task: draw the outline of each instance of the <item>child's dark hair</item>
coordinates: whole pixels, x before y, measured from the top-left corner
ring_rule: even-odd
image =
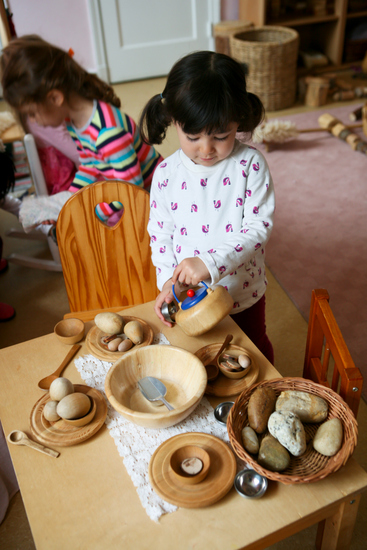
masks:
[[[120,108],[120,100],[115,94],[113,88],[94,75],[87,72],[65,51],[47,42],[36,35],[27,35],[11,40],[3,50],[0,62],[1,78],[4,99],[13,107],[17,109],[29,103],[42,103],[53,88],[62,91],[67,100],[73,92],[89,100],[95,99],[104,101]]]
[[[243,66],[229,56],[211,51],[200,51],[188,55],[178,61],[170,71],[163,93],[153,96],[144,108],[140,120],[141,133],[144,141],[149,144],[160,144],[165,137],[168,126],[173,122],[179,123],[185,133],[196,135],[204,130],[209,134],[225,131],[229,123],[234,122],[239,124],[238,131],[251,134],[264,117],[265,111],[260,99],[254,94],[247,92],[245,74]]]
[[[15,169],[14,164],[12,159],[6,151],[1,141],[0,142],[0,204],[7,194],[14,188],[15,180]]]

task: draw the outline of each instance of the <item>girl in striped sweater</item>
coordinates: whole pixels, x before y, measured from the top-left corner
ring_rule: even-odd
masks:
[[[72,54],[52,45],[36,35],[28,35],[12,40],[3,51],[0,63],[3,97],[17,111],[42,126],[59,127],[65,120],[67,128],[79,151],[80,165],[69,190],[73,193],[94,182],[109,179],[124,180],[149,190],[154,170],[163,159],[155,149],[141,140],[140,131],[134,120],[126,114],[120,111],[120,100],[115,94],[113,88],[96,76],[87,72],[72,58]]]

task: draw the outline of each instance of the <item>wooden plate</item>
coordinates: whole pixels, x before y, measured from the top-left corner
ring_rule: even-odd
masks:
[[[93,355],[99,359],[107,361],[114,362],[121,358],[126,352],[114,352],[110,351],[103,346],[100,341],[104,334],[96,325],[88,331],[86,338],[87,346]],[[143,327],[144,341],[140,344],[134,345],[131,350],[150,345],[152,343],[154,335],[153,330],[146,322],[139,318],[130,316],[123,316],[125,323],[132,321],[139,321]]]
[[[215,380],[208,382],[206,387],[205,394],[220,397],[226,397],[240,394],[243,391],[247,389],[256,382],[259,374],[259,368],[251,353],[247,349],[242,348],[251,358],[252,364],[248,374],[240,379],[231,379],[226,377],[220,372]],[[199,349],[195,354],[200,360],[204,363],[214,358],[221,346],[219,342],[218,344],[211,344]],[[226,351],[230,352],[231,348],[230,344]],[[232,347],[238,349],[241,347],[233,345]]]
[[[202,433],[189,432],[174,436],[166,441],[157,448],[152,457],[149,464],[149,480],[156,493],[164,500],[180,507],[189,508],[198,508],[208,506],[216,502],[225,496],[232,487],[236,471],[236,458],[232,451],[227,444],[213,435]],[[204,480],[197,484],[189,485],[179,482],[178,478],[172,472],[170,465],[170,458],[173,452],[186,445],[194,445],[202,447],[210,456],[210,469]]]
[[[40,441],[45,444],[60,446],[71,446],[82,442],[93,436],[104,424],[107,414],[107,405],[102,393],[95,389],[85,385],[74,384],[75,391],[85,393],[94,399],[97,405],[96,413],[92,421],[88,424],[81,427],[76,427],[62,420],[55,422],[50,422],[45,419],[43,415],[43,410],[46,403],[51,399],[48,391],[41,399],[39,399],[32,410],[30,418],[31,432]]]

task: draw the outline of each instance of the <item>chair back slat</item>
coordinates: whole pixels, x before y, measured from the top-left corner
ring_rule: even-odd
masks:
[[[356,417],[357,415],[363,384],[363,378],[361,373],[355,365],[330,307],[328,292],[324,289],[317,289],[312,291],[311,303],[303,376],[323,385],[328,386],[341,395],[353,412]],[[328,381],[328,368],[331,363],[330,354],[334,362],[331,385]]]

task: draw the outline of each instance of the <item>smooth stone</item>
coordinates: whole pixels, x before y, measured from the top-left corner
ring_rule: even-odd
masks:
[[[332,456],[336,454],[342,446],[343,436],[343,428],[341,420],[337,418],[333,418],[320,425],[314,437],[313,442],[313,446],[316,451],[325,456]]]
[[[282,391],[276,402],[275,411],[283,410],[292,412],[298,416],[302,422],[309,423],[317,423],[322,422],[327,418],[328,412],[328,403],[322,397],[305,392],[293,390]]]
[[[271,435],[266,435],[263,439],[260,446],[258,457],[258,463],[265,468],[271,471],[280,472],[285,470],[290,464],[291,458],[287,450]]]

